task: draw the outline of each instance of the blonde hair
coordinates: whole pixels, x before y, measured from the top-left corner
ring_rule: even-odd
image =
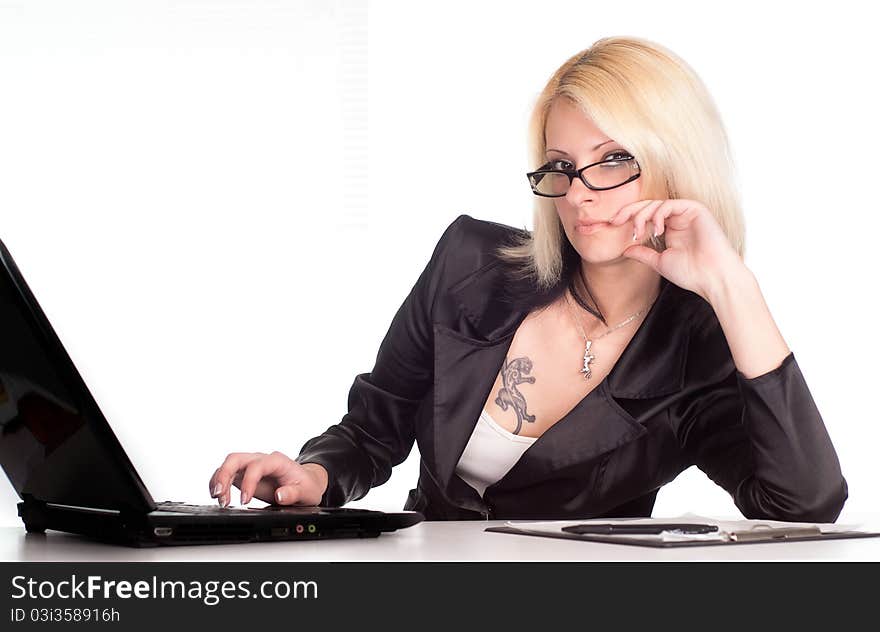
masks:
[[[744,221],[735,180],[736,174],[725,129],[713,100],[703,83],[687,63],[666,48],[647,40],[633,37],[607,37],[597,41],[589,48],[572,56],[554,73],[537,99],[531,114],[528,130],[529,159],[535,169],[545,162],[545,125],[551,105],[558,97],[570,100],[607,135],[615,140],[637,159],[641,169],[643,199],[691,199],[701,202],[713,213],[734,249],[744,257]],[[531,234],[521,234],[509,244],[496,249],[497,256],[514,266],[513,276],[534,278],[538,290],[543,291],[558,284],[563,274],[563,259],[566,248],[573,249],[563,230],[552,198],[534,196],[534,226]],[[664,232],[653,247],[660,252],[665,248]]]

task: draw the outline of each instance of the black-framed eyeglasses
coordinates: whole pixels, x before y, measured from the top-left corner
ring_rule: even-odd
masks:
[[[578,170],[557,170],[549,167],[562,160],[550,161],[536,171],[527,173],[528,180],[534,194],[546,197],[561,197],[565,195],[570,187],[574,177],[579,177],[586,187],[592,190],[606,190],[615,188],[637,179],[640,175],[640,168],[638,163],[632,155],[621,158],[613,158],[590,164]]]

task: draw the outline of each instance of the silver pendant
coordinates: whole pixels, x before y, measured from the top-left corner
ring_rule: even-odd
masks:
[[[587,340],[585,350],[584,356],[583,367],[580,372],[584,374],[586,379],[591,378],[591,370],[589,365],[595,358],[589,351],[592,344],[592,340]]]

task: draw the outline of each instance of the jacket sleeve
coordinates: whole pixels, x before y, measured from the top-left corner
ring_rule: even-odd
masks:
[[[340,506],[363,497],[373,487],[385,483],[390,477],[392,467],[404,461],[411,451],[415,438],[414,419],[418,408],[433,382],[433,342],[432,307],[440,286],[446,261],[458,241],[457,234],[465,215],[461,215],[449,225],[440,238],[430,259],[410,292],[394,316],[389,329],[380,345],[373,370],[356,376],[348,394],[348,411],[339,423],[329,427],[324,433],[307,441],[295,460],[299,463],[318,463],[326,469],[329,477],[327,490],[321,500],[321,506]]]
[[[697,390],[678,429],[679,440],[690,464],[695,464],[711,479],[730,493],[736,506],[747,519],[765,519],[802,522],[835,522],[849,493],[835,450],[793,352],[789,353],[777,368],[759,376],[747,379],[735,366],[719,325],[689,344],[703,359],[721,366],[721,379]]]

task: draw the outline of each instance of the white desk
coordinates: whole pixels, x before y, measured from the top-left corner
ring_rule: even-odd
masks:
[[[53,531],[42,534],[26,534],[23,527],[0,527],[0,561],[303,561],[316,562],[339,561],[686,561],[690,560],[731,561],[880,561],[880,537],[839,540],[695,547],[687,549],[662,549],[485,532],[485,527],[502,525],[504,521],[448,521],[426,522],[395,532],[382,534],[379,538],[221,545],[199,545],[140,549],[97,543],[82,537]]]

